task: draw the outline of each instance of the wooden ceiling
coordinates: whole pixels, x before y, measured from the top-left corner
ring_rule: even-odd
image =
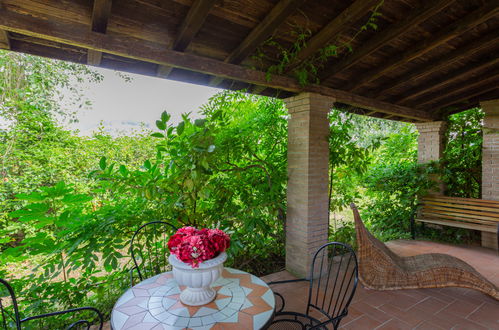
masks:
[[[175,80],[234,89],[246,88],[255,93],[286,98],[300,92],[313,92],[335,97],[338,106],[350,111],[376,117],[414,122],[439,120],[450,114],[477,106],[481,100],[499,99],[499,0],[187,0],[0,0],[0,48],[108,68]],[[308,61],[329,45],[341,45],[349,42],[350,47],[338,47],[338,54],[321,63],[317,73],[318,83],[301,86],[293,75],[293,69]],[[266,74],[269,68],[279,63],[283,51],[296,45],[297,33],[305,38],[302,46],[280,74]],[[375,7],[381,14],[375,21],[376,28],[361,29],[372,16]]]

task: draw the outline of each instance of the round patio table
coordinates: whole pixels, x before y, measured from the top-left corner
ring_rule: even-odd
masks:
[[[163,273],[143,281],[126,291],[115,304],[111,316],[111,326],[113,330],[136,329],[197,329],[259,329],[266,328],[271,321],[275,310],[274,294],[267,284],[257,277],[246,272],[230,268],[225,268],[221,277],[211,286],[218,292],[215,300],[205,305],[193,307],[182,304],[179,299],[181,289],[170,272]]]

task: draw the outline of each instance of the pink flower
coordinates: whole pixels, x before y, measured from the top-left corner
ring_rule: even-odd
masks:
[[[222,231],[218,229],[208,229],[204,228],[199,230],[193,227],[184,227],[179,229],[176,233],[169,238],[168,245],[170,252],[176,255],[178,259],[186,263],[190,264],[193,268],[197,268],[201,262],[214,258],[227,249],[230,245],[230,237]]]
[[[208,233],[208,237],[214,246],[217,252],[219,253],[223,252],[230,247],[230,239],[228,235],[224,232],[222,230],[216,229],[210,229]]]
[[[178,248],[178,246],[182,243],[182,239],[184,236],[178,233],[176,233],[169,238],[168,243],[168,247],[171,252],[175,252]]]

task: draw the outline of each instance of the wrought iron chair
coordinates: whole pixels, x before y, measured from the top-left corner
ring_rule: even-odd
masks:
[[[308,300],[305,313],[285,311],[285,300],[281,294],[275,293],[280,300],[281,307],[277,308],[274,319],[269,329],[308,329],[318,330],[327,329],[331,326],[337,330],[341,321],[348,313],[348,308],[355,293],[358,281],[358,268],[356,255],[350,246],[337,242],[331,242],[321,246],[314,256],[310,272],[311,276],[310,280],[304,279],[270,282],[269,285],[306,281],[310,282]]]
[[[134,266],[130,271],[130,275],[131,285],[134,286],[134,270],[136,272],[140,281],[169,270],[168,256],[169,252],[167,244],[169,236],[174,234],[177,229],[174,225],[163,221],[152,221],[141,226],[134,234],[131,240],[130,248]]]
[[[102,330],[104,321],[102,314],[96,308],[90,307],[83,307],[50,313],[33,316],[21,319],[15,294],[12,288],[8,282],[0,278],[0,326],[3,326],[3,329],[12,329],[21,330],[24,323],[30,321],[43,318],[54,317],[60,315],[72,313],[79,313],[83,311],[89,311],[96,314],[99,322],[99,330]],[[70,324],[66,329],[75,329],[83,327],[88,330],[93,323],[92,321],[85,319],[80,319]]]

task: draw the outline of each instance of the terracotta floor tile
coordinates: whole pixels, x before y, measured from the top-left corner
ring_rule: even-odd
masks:
[[[408,330],[413,329],[413,327],[406,323],[398,319],[394,318],[374,329],[379,330]]]
[[[465,299],[459,299],[450,304],[446,307],[442,309],[442,311],[446,311],[455,315],[458,316],[466,318],[467,316],[477,310],[480,306],[484,304],[482,301],[479,306],[474,303],[468,303],[470,302],[463,300]]]
[[[484,330],[489,328],[482,326],[479,324],[467,319],[455,315],[455,314],[447,312],[448,311],[442,311],[438,313],[437,312],[436,316],[443,320],[452,322],[453,324],[452,329],[456,328],[456,327],[460,329],[479,330]]]
[[[437,299],[434,297],[428,297],[427,295],[427,299],[425,299],[417,304],[415,306],[424,311],[430,314],[434,314],[438,312],[444,308],[449,305],[449,303],[441,302],[443,301]]]
[[[365,329],[374,329],[382,324],[366,315],[364,315],[349,323],[342,326],[342,329],[350,329],[354,330]]]
[[[400,309],[396,306],[392,304],[387,304],[380,307],[379,309],[383,311],[387,314],[397,318],[407,323],[413,327],[415,327],[424,321],[428,315],[428,313],[415,307],[413,307],[406,311]]]
[[[499,329],[499,305],[487,303],[482,304],[478,309],[466,318],[470,320],[489,328],[494,329]]]
[[[360,311],[364,314],[367,315],[381,323],[385,323],[386,322],[392,318],[392,316],[387,314],[379,309],[373,307],[361,301],[356,303],[352,304],[352,308],[353,307]]]
[[[436,324],[429,321],[425,321],[415,328],[413,329],[416,330],[444,330],[447,329]]]

